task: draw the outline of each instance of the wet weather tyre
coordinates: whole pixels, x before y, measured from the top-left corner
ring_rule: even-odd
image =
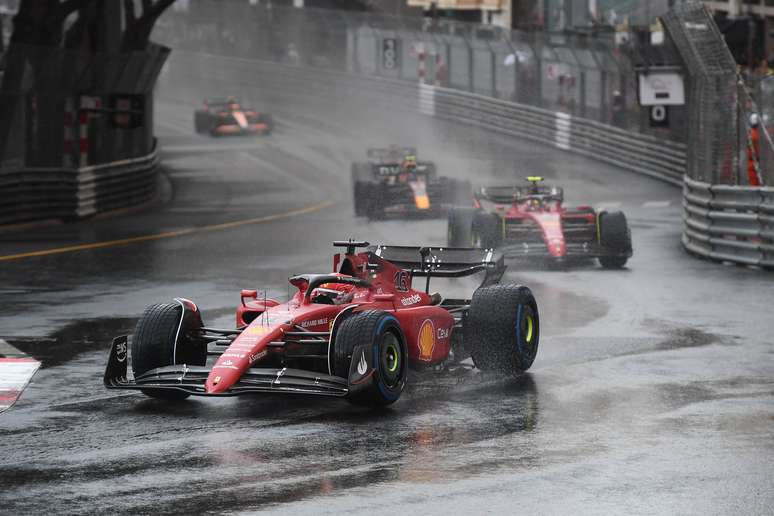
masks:
[[[132,369],[135,376],[139,375],[156,368],[175,364],[175,343],[179,333],[183,335],[188,333],[192,328],[181,328],[182,306],[177,303],[161,303],[149,306],[145,311],[137,323],[131,345],[132,361]],[[174,400],[186,399],[190,394],[181,391],[145,389],[141,391],[150,397]]]
[[[632,248],[630,230],[625,215],[621,212],[617,211],[615,212],[603,212],[598,215],[599,233],[599,242],[603,249],[611,253],[611,255],[598,257],[601,266],[608,269],[619,269],[624,267],[627,261]]]
[[[343,321],[337,332],[333,348],[332,364],[333,374],[348,379],[353,358],[353,350],[358,346],[363,346],[372,353],[373,375],[372,381],[362,390],[349,395],[346,399],[355,404],[374,406],[386,406],[398,400],[405,386],[408,367],[408,354],[404,336],[399,323],[395,316],[386,312],[375,310],[371,310],[352,315]]]
[[[539,342],[539,315],[536,301],[530,289],[521,285],[507,284],[479,288],[474,293],[463,330],[465,347],[469,350],[476,366],[483,371],[489,371],[509,375],[516,375],[530,368],[537,354]]]
[[[495,214],[479,212],[473,222],[473,240],[482,248],[494,248],[498,247],[502,239],[502,223],[500,218]]]
[[[353,192],[353,203],[356,216],[366,216],[367,210],[370,182],[367,176],[368,170],[364,168],[363,164],[359,163],[353,163],[351,169],[351,181]]]
[[[200,134],[208,131],[206,116],[202,113],[196,112],[194,118],[195,132]]]
[[[261,123],[266,124],[267,128],[264,134],[269,134],[274,130],[274,125],[273,118],[271,114],[259,114],[257,118],[258,122]]]
[[[451,247],[469,247],[474,245],[472,232],[473,222],[476,215],[476,208],[450,208],[447,220],[447,244]]]

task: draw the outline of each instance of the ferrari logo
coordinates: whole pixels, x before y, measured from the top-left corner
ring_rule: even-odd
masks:
[[[419,331],[418,342],[420,351],[419,356],[420,360],[429,361],[431,360],[436,340],[434,324],[430,319],[426,319],[422,324]]]

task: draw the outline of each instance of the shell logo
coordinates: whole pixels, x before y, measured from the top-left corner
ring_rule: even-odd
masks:
[[[426,319],[422,324],[418,334],[419,356],[419,360],[430,361],[432,357],[432,353],[436,342],[435,329],[432,320]]]

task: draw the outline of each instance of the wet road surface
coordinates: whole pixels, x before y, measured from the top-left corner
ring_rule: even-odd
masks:
[[[0,416],[0,513],[220,513],[339,514],[345,511],[392,514],[406,503],[426,514],[707,513],[771,514],[774,509],[774,350],[771,317],[774,277],[757,271],[702,262],[687,256],[680,246],[680,192],[672,187],[587,160],[478,130],[422,118],[361,113],[359,108],[274,104],[278,128],[269,138],[209,139],[192,134],[193,96],[212,93],[188,84],[187,97],[162,86],[156,116],[166,171],[165,198],[144,211],[77,223],[0,233],[0,256],[186,230],[185,234],[130,244],[0,262],[0,336],[44,363],[16,406]],[[537,171],[563,185],[568,201],[625,210],[632,226],[635,254],[625,271],[604,271],[592,263],[558,270],[522,263],[511,264],[506,279],[532,287],[540,304],[543,334],[537,360],[528,374],[508,382],[471,373],[413,376],[400,402],[385,411],[370,411],[336,400],[278,397],[191,400],[177,405],[102,389],[101,377],[111,336],[129,332],[145,305],[184,295],[200,304],[207,324],[231,325],[240,288],[267,288],[270,296],[285,297],[288,274],[329,270],[332,240],[353,236],[384,243],[441,244],[446,236],[445,220],[369,222],[353,218],[348,164],[363,157],[365,147],[387,142],[416,143],[421,156],[437,161],[440,172],[486,181],[518,178]]]

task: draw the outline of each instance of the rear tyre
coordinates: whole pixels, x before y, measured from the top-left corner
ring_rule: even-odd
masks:
[[[195,132],[199,134],[209,131],[208,130],[204,114],[200,112],[196,112],[194,118]]]
[[[602,267],[609,269],[618,269],[623,268],[628,260],[628,254],[630,254],[632,249],[630,230],[625,216],[621,211],[614,212],[602,212],[598,214],[599,236],[599,242],[603,249],[612,254],[607,256],[601,256],[598,258]]]
[[[369,182],[362,163],[353,163],[351,167],[351,182],[353,190],[353,203],[356,216],[365,216],[367,213],[366,209],[367,205],[367,199]]]
[[[336,334],[331,362],[334,375],[348,379],[355,346],[362,345],[372,351],[375,359],[375,368],[373,380],[366,389],[348,397],[348,401],[357,404],[375,406],[386,406],[398,400],[405,386],[408,367],[408,355],[404,336],[397,319],[389,313],[377,310],[371,310],[352,315],[343,321]]]
[[[532,365],[537,353],[539,342],[539,316],[537,304],[533,295],[529,288],[522,286],[510,284],[482,287],[475,291],[464,327],[464,345],[470,352],[475,365],[483,371],[490,371],[502,374],[515,375],[527,370]]]
[[[460,207],[454,207],[449,210],[447,221],[447,242],[449,247],[469,247],[474,246],[473,235],[473,222],[477,212],[476,208]]]
[[[273,117],[269,114],[259,114],[257,118],[259,123],[263,123],[267,125],[267,129],[265,134],[268,134],[272,132],[274,127]]]
[[[499,216],[489,213],[479,212],[474,220],[473,225],[474,241],[477,241],[480,248],[494,248],[498,247],[502,239],[502,221]]]
[[[137,323],[131,345],[133,373],[137,376],[156,368],[182,363],[189,363],[204,364],[206,360],[206,347],[197,346],[189,337],[190,333],[202,327],[200,319],[185,318],[181,326],[182,306],[177,303],[161,303],[149,306],[145,311]],[[153,390],[149,389],[141,391],[150,397],[173,400],[181,400],[187,398],[190,394],[180,391]]]
[[[364,192],[363,201],[365,205],[363,209],[367,218],[370,220],[381,220],[385,218],[384,200],[382,199],[379,184],[367,183],[362,191]]]

